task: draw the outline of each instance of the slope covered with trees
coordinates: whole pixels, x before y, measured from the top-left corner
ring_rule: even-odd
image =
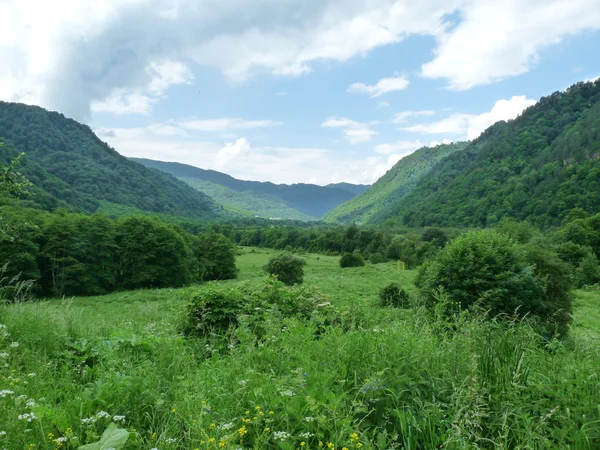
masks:
[[[47,111],[39,107],[13,103],[0,102],[0,141],[6,144],[0,151],[0,163],[6,164],[21,152],[25,153],[20,170],[23,175],[33,183],[32,196],[29,201],[49,210],[68,205],[81,212],[95,212],[101,201],[133,206],[141,210],[194,217],[210,217],[215,215],[217,208],[210,198],[169,175],[151,170],[122,156],[98,138],[89,127],[67,118],[61,114]]]
[[[450,144],[443,144],[432,148],[424,147],[402,159],[371,187],[367,191],[347,202],[341,204],[325,215],[324,219],[329,222],[365,224],[385,220],[389,215],[395,204],[411,192],[421,178],[431,171],[434,165],[446,157],[462,150],[466,147],[467,143],[461,142]]]
[[[442,161],[425,177],[409,195],[397,204],[388,216],[394,218],[408,226],[492,226],[504,217],[528,221],[543,228],[559,224],[569,211],[575,208],[581,208],[591,214],[600,212],[600,81],[575,84],[563,92],[557,92],[545,97],[514,120],[499,122],[489,128],[477,139],[468,145],[464,151],[455,153]]]
[[[276,217],[284,219],[314,220],[320,218],[337,205],[352,198],[360,192],[367,188],[367,186],[342,183],[335,185],[322,186],[307,184],[280,185],[268,182],[248,181],[237,179],[220,172],[202,169],[193,166],[177,163],[131,158],[135,161],[170,174],[201,190],[232,211],[241,214],[264,217]]]

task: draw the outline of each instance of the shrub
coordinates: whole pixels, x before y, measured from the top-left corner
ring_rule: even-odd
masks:
[[[207,291],[197,291],[192,294],[190,302],[188,306],[182,331],[186,336],[206,336],[212,334],[222,334],[238,325],[238,316],[243,313],[246,309],[247,302],[238,290],[217,290],[212,288]]]
[[[275,277],[280,281],[288,285],[301,284],[303,281],[304,272],[303,267],[306,263],[306,261],[291,254],[287,253],[283,253],[270,259],[268,263],[263,269],[270,275]]]
[[[370,255],[369,259],[372,264],[379,264],[385,262],[385,259],[380,252],[375,252]]]
[[[448,240],[446,233],[441,229],[432,227],[425,230],[422,236],[422,241],[429,242],[433,243],[439,247],[444,248]]]
[[[569,320],[570,302],[568,279],[568,271],[557,280],[551,278],[560,275],[564,265],[551,253],[543,254],[530,251],[528,258],[535,266],[529,265],[519,248],[507,237],[490,230],[467,233],[454,240],[432,260],[424,265],[419,272],[416,282],[426,305],[435,306],[437,293],[441,287],[449,299],[445,313],[451,313],[459,309],[474,310],[483,310],[493,317],[504,314],[524,316],[528,315],[548,320],[556,320],[560,326],[560,331],[564,332]]]
[[[358,253],[344,253],[341,257],[339,263],[341,268],[356,267],[364,266],[365,264],[363,257]]]
[[[200,275],[200,279],[204,281],[224,280],[236,278],[238,272],[235,259],[236,255],[236,248],[232,241],[222,234],[214,232],[199,234],[194,246],[194,252],[199,264]]]
[[[405,308],[409,307],[410,303],[410,298],[408,293],[397,283],[393,282],[383,288],[379,292],[379,302],[380,306],[386,307],[390,306],[400,308]]]
[[[581,287],[587,285],[594,285],[600,283],[600,265],[598,259],[595,254],[591,253],[582,259],[580,264],[575,273],[578,287]]]

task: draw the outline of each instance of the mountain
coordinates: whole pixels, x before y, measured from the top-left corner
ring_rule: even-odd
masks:
[[[413,191],[394,206],[388,216],[408,226],[491,226],[504,217],[528,221],[542,228],[558,225],[571,209],[579,207],[591,214],[600,212],[600,80],[593,82],[579,83],[561,92],[556,92],[542,99],[513,120],[495,123],[462,151],[453,154],[442,160],[420,181]]]
[[[102,204],[125,205],[139,210],[190,217],[212,217],[219,213],[219,209],[209,197],[167,174],[155,171],[122,156],[97,137],[90,128],[55,112],[49,112],[39,107],[13,103],[0,102],[0,140],[6,144],[0,151],[0,162],[6,163],[21,151],[27,154],[19,171],[35,185],[30,202],[49,210],[66,205],[87,213],[96,211]]]
[[[360,195],[371,187],[371,185],[357,185],[344,182],[334,183],[326,185],[325,187],[330,188],[335,188],[344,190],[349,192],[355,195]]]
[[[168,173],[204,192],[231,211],[238,214],[271,218],[310,220],[318,219],[337,205],[354,197],[364,186],[341,183],[337,185],[322,186],[307,184],[278,185],[268,182],[247,181],[234,178],[226,174],[211,170],[207,170],[188,165],[178,163],[157,161],[146,159],[132,158],[132,160]]]
[[[467,145],[466,141],[452,144],[442,144],[432,148],[424,147],[403,158],[373,185],[360,195],[346,202],[341,204],[325,215],[324,220],[328,222],[336,222],[346,224],[354,223],[360,225],[382,221],[390,215],[395,205],[415,188],[420,179],[430,172],[436,164],[451,154],[462,151]]]

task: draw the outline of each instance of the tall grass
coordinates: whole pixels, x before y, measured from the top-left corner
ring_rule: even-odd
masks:
[[[132,431],[126,449],[295,449],[299,448],[396,449],[600,449],[600,356],[596,342],[574,338],[544,344],[526,322],[498,323],[463,316],[449,321],[434,317],[422,310],[410,311],[377,308],[358,302],[349,315],[361,316],[360,327],[333,327],[319,334],[313,324],[292,319],[267,323],[267,339],[257,344],[249,329],[237,328],[226,352],[213,349],[208,342],[184,339],[176,332],[182,302],[162,307],[160,303],[111,304],[116,316],[94,314],[94,308],[66,303],[57,307],[45,303],[4,305],[0,309],[0,416],[0,449],[69,449],[95,440],[112,420]],[[126,307],[144,314],[115,310]]]

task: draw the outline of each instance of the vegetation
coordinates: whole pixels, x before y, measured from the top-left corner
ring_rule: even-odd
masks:
[[[431,171],[436,164],[448,156],[461,151],[468,145],[465,141],[451,144],[443,144],[431,148],[424,147],[403,158],[382,177],[365,192],[350,200],[337,206],[323,217],[325,221],[346,224],[354,223],[359,225],[382,222],[389,217],[395,204],[410,193],[415,187],[421,178]]]
[[[394,263],[341,270],[335,257],[307,255],[306,285],[322,287],[320,295],[305,287],[289,288],[262,278],[261,268],[276,252],[248,249],[239,257],[240,279],[181,289],[142,290],[97,297],[0,306],[0,401],[2,405],[1,446],[15,448],[73,449],[115,436],[113,447],[127,450],[208,448],[213,449],[259,448],[273,449],[328,448],[386,449],[391,448],[597,448],[600,438],[597,386],[591,382],[599,369],[598,348],[600,317],[597,313],[598,290],[579,291],[571,335],[564,341],[543,342],[527,320],[503,323],[462,316],[441,320],[421,309],[382,309],[376,305],[379,287],[394,280],[411,292],[414,271],[398,272]],[[219,298],[232,298],[231,306],[244,305],[232,327],[212,327],[209,333],[190,333],[185,339],[179,332],[194,305],[223,306]],[[331,300],[330,316],[284,314],[278,306],[280,298],[311,298]],[[258,311],[245,306],[259,300],[265,306]],[[200,315],[211,325],[213,316]]]
[[[211,170],[206,170],[184,164],[156,161],[138,158],[133,158],[133,160],[170,174],[184,181],[193,187],[207,194],[216,200],[232,213],[270,218],[306,220],[314,220],[320,218],[337,205],[351,199],[356,195],[366,190],[368,186],[343,183],[322,186],[307,184],[278,185],[268,182],[263,182],[239,180],[225,174]]]
[[[117,204],[133,206],[142,210],[202,218],[213,217],[219,212],[211,199],[165,173],[151,170],[122,156],[99,139],[88,126],[80,124],[57,113],[47,111],[39,107],[13,103],[0,102],[0,140],[6,144],[0,153],[0,164],[7,164],[23,151],[27,156],[22,160],[21,172],[34,186],[31,190],[32,195],[27,203],[50,210],[68,206],[81,212],[93,213],[97,210],[102,200]]]
[[[426,305],[432,308],[441,308],[445,315],[454,314],[462,310],[472,311],[476,310],[484,312],[491,317],[533,316],[555,325],[560,333],[566,333],[572,312],[568,271],[554,254],[530,249],[524,258],[520,256],[518,247],[508,238],[494,231],[486,230],[467,233],[457,238],[421,268],[417,282],[422,298]],[[534,264],[529,266],[528,259]]]
[[[303,259],[299,258],[289,253],[283,253],[270,259],[268,263],[265,267],[265,272],[287,285],[302,284],[304,275],[303,267],[307,262]]]
[[[383,307],[389,306],[399,308],[406,308],[410,306],[410,297],[407,291],[402,288],[401,285],[395,282],[393,282],[382,288],[379,292],[379,305]]]
[[[356,267],[360,267],[366,265],[362,256],[359,252],[352,253],[346,252],[341,257],[339,263],[341,268]]]
[[[390,217],[407,226],[461,226],[478,227],[493,226],[505,217],[529,222],[541,228],[560,225],[564,217],[574,208],[580,208],[591,214],[600,212],[600,92],[600,81],[576,84],[563,92],[558,92],[543,98],[514,121],[496,123],[463,150],[447,157],[422,179],[411,193],[395,205],[388,215],[382,216],[380,222]]]

